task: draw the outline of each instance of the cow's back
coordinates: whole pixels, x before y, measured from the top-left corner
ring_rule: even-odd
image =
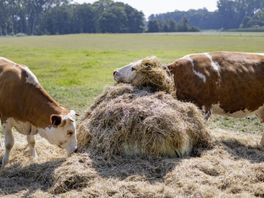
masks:
[[[189,101],[196,103],[198,106],[210,108],[214,104],[218,104],[226,112],[232,113],[241,110],[247,109],[251,111],[255,110],[264,103],[264,54],[244,53],[220,52],[215,52],[213,53],[208,53],[189,55],[177,60],[177,61],[169,66],[169,67],[174,75],[175,84],[178,98],[182,100]]]
[[[217,62],[221,65],[220,80],[220,84],[218,92],[218,100],[221,107],[226,112],[232,113],[237,111],[246,109],[250,111],[254,111],[264,104],[264,54],[236,53],[228,54],[230,53],[215,53],[213,60]]]
[[[14,101],[17,100],[21,100],[21,95],[18,95],[23,92],[21,92],[22,74],[20,68],[15,63],[4,58],[0,58],[0,111],[1,119],[3,119],[14,116],[14,112],[16,112],[19,107],[19,103]]]
[[[46,91],[42,88],[37,79],[35,75],[25,66],[17,64],[4,58],[0,58],[0,112],[1,120],[4,121],[8,118],[13,118],[18,121],[29,122],[35,126],[43,128],[47,127],[50,123],[50,114],[57,114],[64,113],[65,109],[60,106],[57,102],[48,95]]]

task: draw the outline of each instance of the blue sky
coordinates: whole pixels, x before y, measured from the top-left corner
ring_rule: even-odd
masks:
[[[144,12],[145,16],[147,16],[147,17],[151,14],[156,13],[154,14],[161,13],[177,10],[182,10],[195,9],[202,8],[206,7],[208,10],[213,11],[217,9],[217,0],[115,0],[113,1],[118,1],[126,3],[139,10]],[[92,3],[96,1],[97,0],[74,0],[74,2],[82,3],[86,2],[87,3]]]

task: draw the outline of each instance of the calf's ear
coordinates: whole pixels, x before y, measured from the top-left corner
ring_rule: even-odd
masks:
[[[50,118],[50,121],[53,126],[57,126],[56,127],[60,125],[62,121],[62,117],[60,115],[52,114]]]

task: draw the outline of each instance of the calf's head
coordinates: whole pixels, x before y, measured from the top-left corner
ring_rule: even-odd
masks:
[[[67,115],[62,115],[52,114],[50,117],[50,121],[51,125],[48,127],[39,131],[40,135],[47,139],[50,143],[58,146],[66,150],[69,156],[72,153],[77,151],[76,127],[76,115],[75,111],[71,110]]]
[[[172,92],[174,90],[173,81],[172,77],[166,69],[166,67],[163,67],[157,57],[153,56],[151,57],[147,57],[145,58],[129,64],[123,67],[118,69],[113,72],[114,80],[118,83],[127,83],[131,84],[135,86],[150,86],[160,91]]]

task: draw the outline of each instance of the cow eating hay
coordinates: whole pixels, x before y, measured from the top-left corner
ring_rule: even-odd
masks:
[[[202,115],[198,109],[193,104],[180,102],[174,99],[171,95],[164,92],[153,92],[153,88],[149,87],[145,87],[141,89],[128,85],[123,84],[110,87],[100,96],[86,114],[79,127],[77,138],[81,148],[85,148],[89,145],[94,151],[110,158],[113,154],[138,155],[167,156],[176,156],[181,157],[190,154],[195,148],[208,147],[210,144],[210,137],[207,129],[205,126]]]
[[[132,85],[139,87],[146,86],[151,86],[155,90],[164,91],[168,93],[170,93],[174,95],[175,90],[172,76],[168,75],[169,71],[164,67],[163,68],[158,58],[153,56],[154,57],[147,57],[138,63],[132,63],[131,70],[132,71],[134,71],[131,77],[132,79],[133,77]],[[114,75],[114,77],[116,81],[120,81],[122,77],[120,75],[119,76],[120,72],[118,74],[115,70]],[[122,78],[123,82],[129,83],[129,81],[126,82],[124,78],[123,80]],[[137,67],[134,67],[133,64],[137,65]],[[128,68],[123,68],[126,70]],[[128,67],[129,70],[131,68],[129,67]],[[130,72],[126,72],[127,74]]]
[[[264,83],[264,53],[223,52],[213,52],[211,53],[206,53],[190,54],[176,60],[172,63],[167,65],[162,68],[159,60],[155,57],[148,57],[137,61],[118,69],[113,73],[115,81],[122,83],[128,83],[136,85],[146,79],[148,83],[153,84],[157,87],[160,83],[159,79],[165,79],[167,73],[171,74],[167,78],[171,81],[176,91],[176,96],[178,100],[195,103],[204,112],[205,118],[209,118],[212,112],[222,115],[237,117],[243,117],[254,114],[263,122],[264,120],[264,101],[263,97],[264,91],[263,87]],[[152,76],[153,71],[161,70],[164,68],[163,72],[156,72],[157,75]],[[264,147],[264,134],[260,143]],[[170,80],[171,76],[174,80]],[[143,68],[144,72],[141,71]]]

